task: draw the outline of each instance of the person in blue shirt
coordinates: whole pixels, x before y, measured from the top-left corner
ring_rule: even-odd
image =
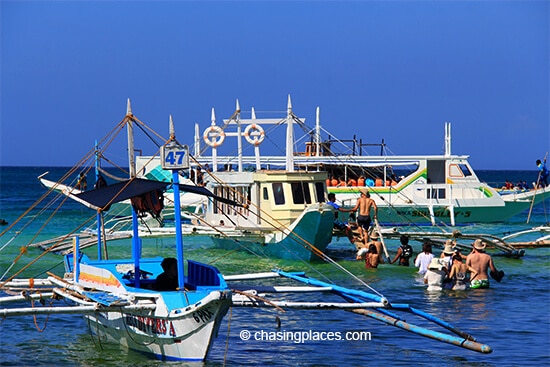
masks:
[[[328,193],[328,204],[330,205],[335,209],[334,228],[345,232],[352,245],[355,241],[351,229],[350,225],[348,223],[340,221],[338,218],[338,211],[347,212],[351,212],[351,210],[343,208],[335,202],[335,193]]]
[[[538,183],[542,185],[542,187],[544,187],[548,186],[548,180],[549,172],[545,164],[546,162],[546,158],[543,163],[542,161],[537,159],[536,164],[539,170],[539,178]]]

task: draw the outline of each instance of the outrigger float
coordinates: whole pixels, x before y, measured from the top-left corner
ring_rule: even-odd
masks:
[[[360,289],[345,287],[308,277],[303,272],[287,272],[280,269],[265,273],[224,275],[214,266],[190,260],[185,261],[180,221],[178,171],[187,167],[189,154],[187,148],[176,141],[172,122],[170,117],[170,137],[161,148],[163,166],[172,172],[173,182],[168,185],[164,182],[136,179],[132,168],[130,179],[119,187],[106,186],[78,194],[79,198],[97,209],[98,215],[111,204],[128,199],[142,198],[153,193],[157,198],[169,186],[174,190],[176,230],[174,256],[177,261],[176,286],[169,290],[159,289],[156,280],[163,272],[164,259],[160,257],[147,258],[141,257],[141,244],[137,227],[137,212],[133,210],[134,231],[131,246],[131,257],[127,259],[109,259],[103,243],[98,243],[97,259],[92,259],[81,251],[78,237],[74,238],[73,251],[64,257],[65,273],[63,277],[50,273],[46,279],[17,279],[21,271],[9,276],[5,273],[0,283],[1,317],[48,314],[82,314],[87,320],[92,332],[131,349],[165,360],[201,361],[206,359],[223,317],[231,307],[266,307],[280,309],[334,309],[350,311],[425,337],[482,353],[492,353],[490,346],[477,342],[473,336],[432,315],[405,304],[396,304],[363,282],[310,243],[303,243],[309,250],[361,284]],[[320,293],[319,300],[313,302],[273,299],[273,295],[307,294]],[[415,325],[404,319],[402,313],[429,321],[442,331]],[[133,124],[140,123],[129,109],[119,127],[126,126],[132,141]],[[238,205],[218,196],[216,199],[231,205]],[[274,285],[271,280],[286,280],[283,285]],[[298,286],[288,286],[289,281],[296,282]],[[20,303],[31,301],[31,307]],[[32,265],[34,261],[24,266],[22,270]],[[0,238],[8,232],[3,231]]]

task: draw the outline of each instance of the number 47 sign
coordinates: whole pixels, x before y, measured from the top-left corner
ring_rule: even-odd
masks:
[[[161,147],[161,164],[163,169],[170,170],[181,169],[185,169],[189,168],[189,150],[187,145],[181,145],[175,142],[171,142]]]

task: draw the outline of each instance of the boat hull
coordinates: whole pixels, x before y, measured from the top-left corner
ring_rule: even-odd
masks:
[[[371,196],[377,204],[378,210],[378,219],[381,224],[392,225],[425,224],[437,224],[444,223],[450,225],[463,225],[477,223],[494,223],[503,222],[515,216],[546,199],[550,198],[550,187],[516,194],[510,194],[502,196],[496,195],[490,198],[456,199],[451,201],[435,200],[431,203],[424,201],[418,200],[414,204],[400,204],[395,193],[393,199],[387,195],[377,193],[375,189],[371,189]],[[345,221],[349,220],[340,212],[340,220]]]
[[[130,349],[150,355],[163,360],[203,361],[208,354],[214,338],[217,334],[222,319],[231,304],[230,292],[213,291],[203,300],[198,307],[188,307],[177,310],[173,310],[168,315],[157,312],[100,312],[85,316],[92,332],[102,339],[120,344]]]
[[[314,261],[321,258],[316,254],[324,252],[332,239],[332,232],[334,220],[334,214],[330,206],[323,204],[314,204],[306,209],[298,219],[286,230],[279,232],[272,232],[264,234],[259,233],[255,234],[251,233],[237,238],[216,236],[211,239],[215,247],[225,249],[232,250],[239,249],[266,256],[283,259],[301,259],[307,261]]]

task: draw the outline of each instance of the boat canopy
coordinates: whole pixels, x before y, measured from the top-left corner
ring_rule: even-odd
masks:
[[[156,190],[165,190],[170,185],[165,182],[136,178],[120,182],[115,184],[104,186],[100,188],[80,193],[76,197],[98,208],[104,208],[114,203],[126,200]],[[225,203],[239,206],[243,205],[234,201],[215,195],[204,187],[191,185],[179,184],[179,188],[183,191],[189,192],[214,198]]]

